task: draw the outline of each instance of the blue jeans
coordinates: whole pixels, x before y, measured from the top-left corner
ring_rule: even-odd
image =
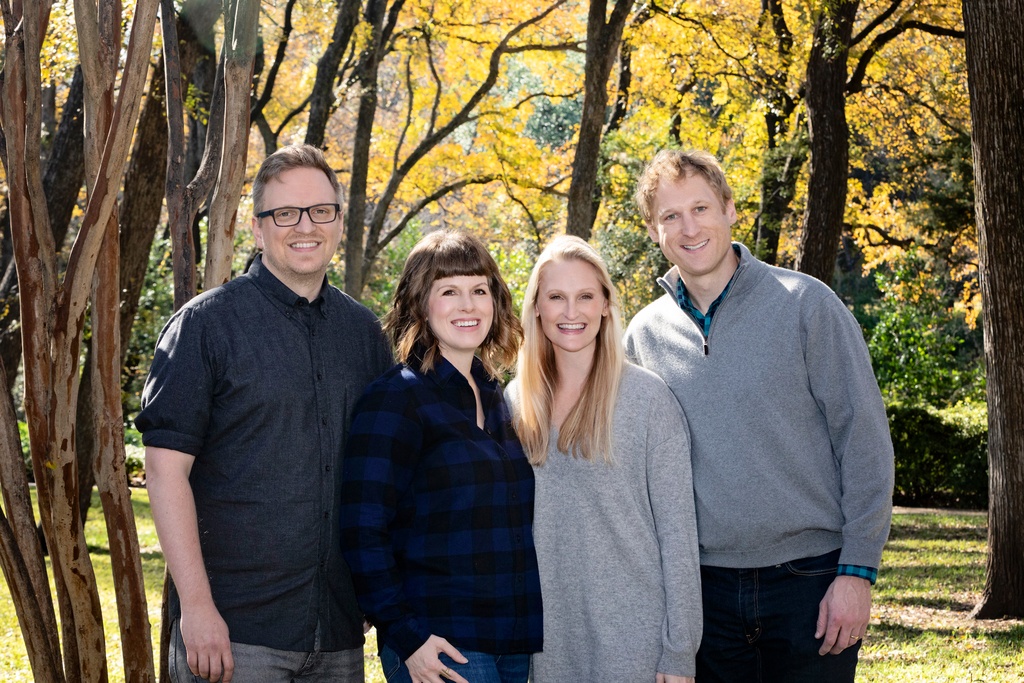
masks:
[[[362,683],[364,679],[364,660],[362,648],[331,652],[296,652],[277,650],[268,647],[231,642],[231,646],[234,663],[233,683]],[[169,677],[175,683],[201,683],[207,680],[192,674],[188,667],[186,650],[183,644],[178,620],[171,623],[171,636],[169,646]]]
[[[762,568],[741,569],[701,566],[704,619],[703,637],[697,656],[696,679],[703,683],[853,683],[860,642],[837,655],[818,655],[823,639],[814,639],[820,601],[835,578],[840,549],[827,554]]]
[[[442,664],[465,678],[470,683],[526,683],[529,672],[530,654],[495,655],[457,648],[464,657],[469,660],[467,664],[459,664],[443,653],[438,656]],[[407,667],[396,652],[386,645],[380,645],[380,656],[382,668],[388,683],[411,683],[411,677]]]

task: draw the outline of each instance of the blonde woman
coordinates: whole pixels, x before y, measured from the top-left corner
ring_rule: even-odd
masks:
[[[532,658],[532,683],[562,683],[566,681],[678,683],[693,682],[702,621],[697,540],[686,421],[676,399],[658,376],[624,361],[618,300],[604,262],[592,247],[579,238],[561,235],[543,251],[531,275],[523,306],[524,344],[519,355],[517,376],[507,391],[515,425],[536,475],[534,532],[544,605],[544,648]]]

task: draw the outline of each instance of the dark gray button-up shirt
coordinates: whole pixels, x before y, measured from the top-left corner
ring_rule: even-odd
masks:
[[[328,285],[313,303],[296,295],[267,270],[258,257],[248,273],[191,301],[170,319],[160,336],[136,424],[147,446],[172,449],[196,456],[190,479],[195,499],[201,546],[215,604],[228,624],[232,641],[294,651],[332,651],[362,646],[362,622],[347,567],[340,554],[338,507],[342,457],[352,410],[366,385],[394,364],[375,315],[339,290]],[[172,595],[172,616],[179,614],[180,606]]]

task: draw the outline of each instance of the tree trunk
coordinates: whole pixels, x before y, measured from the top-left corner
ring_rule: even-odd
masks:
[[[123,364],[120,337],[120,299],[119,238],[116,224],[107,234],[97,263],[92,306],[92,344],[94,362],[90,370],[93,377],[91,396],[96,424],[96,480],[105,519],[120,631],[125,680],[142,683],[155,681],[151,633],[137,532],[125,464],[123,417],[120,390],[120,377]]]
[[[129,340],[149,260],[149,255],[162,210],[166,172],[167,134],[164,105],[164,65],[159,62],[153,68],[148,95],[141,114],[123,192],[119,237],[120,300],[120,340]],[[76,444],[82,465],[79,471],[80,512],[84,521],[87,516],[96,469],[95,425],[89,417],[94,413],[91,372],[95,360],[90,342],[83,367],[77,420]],[[119,359],[123,366],[127,344],[120,343]]]
[[[226,25],[223,53],[225,98],[225,115],[223,121],[223,133],[224,147],[216,187],[210,203],[210,216],[206,264],[203,280],[204,289],[210,289],[228,281],[231,275],[231,264],[234,248],[235,217],[245,176],[249,126],[249,110],[253,68],[258,32],[259,0],[232,0],[225,15]]]
[[[337,0],[338,12],[331,39],[317,63],[316,75],[310,98],[310,108],[305,139],[305,143],[318,147],[324,147],[326,126],[336,100],[334,88],[339,75],[338,70],[342,59],[348,47],[359,17],[360,0]]]
[[[789,94],[788,75],[792,61],[793,37],[786,21],[784,6],[780,0],[768,0],[762,3],[762,13],[759,19],[759,27],[770,25],[774,42],[774,51],[781,63],[770,72],[761,74],[761,84],[767,104],[764,117],[767,138],[767,147],[762,164],[760,206],[756,227],[755,254],[764,262],[775,265],[777,261],[779,243],[783,224],[790,214],[790,207],[796,192],[797,179],[807,157],[807,144],[798,119],[792,127],[797,133],[791,135],[790,120],[797,107],[797,100]]]
[[[845,96],[848,51],[859,0],[835,0],[824,3],[817,18],[812,46],[808,61],[806,98],[810,145],[810,170],[807,193],[807,203],[803,219],[796,266],[797,270],[811,275],[828,284],[832,282],[843,223],[847,186],[849,150],[848,145],[849,131],[846,119]]]
[[[19,30],[9,41],[3,80],[3,112],[9,155],[19,163],[7,165],[13,253],[18,266],[25,373],[25,404],[42,525],[51,557],[61,614],[64,678],[69,681],[105,681],[107,675],[102,617],[95,580],[79,516],[75,448],[75,413],[79,372],[78,359],[88,300],[105,232],[115,236],[116,223],[110,223],[145,78],[156,7],[152,0],[140,0],[135,14],[116,106],[108,109],[113,80],[103,73],[103,63],[116,65],[121,52],[119,3],[75,3],[79,49],[89,57],[83,70],[88,131],[86,147],[93,155],[89,203],[61,283],[57,284],[56,249],[46,207],[40,170],[40,49],[51,2],[20,3]],[[138,554],[120,552],[113,541],[114,563],[135,564],[141,586],[141,570]],[[119,392],[119,374],[103,378],[104,386]],[[132,595],[131,605],[145,605],[145,593]],[[33,660],[33,669],[42,677],[47,665]],[[58,641],[56,632],[47,635],[54,644]],[[116,513],[130,518],[130,510]],[[109,287],[116,293],[116,280]]]
[[[3,507],[0,511],[0,563],[10,591],[29,659],[37,680],[56,681],[62,677],[60,652],[57,641],[51,637],[58,632],[41,546],[34,522],[28,483],[22,458],[22,451],[14,407],[9,394],[0,399],[0,479],[3,483]],[[7,383],[3,366],[0,362],[0,379]]]
[[[607,0],[590,0],[587,29],[587,45],[585,63],[584,100],[576,149],[573,163],[571,184],[568,193],[566,233],[589,240],[596,217],[598,205],[595,199],[602,138],[608,102],[608,81],[618,54],[618,48],[629,11],[634,0],[616,0],[611,16],[607,18]]]
[[[972,129],[976,212],[979,239],[981,289],[984,303],[984,327],[989,423],[989,471],[988,558],[985,589],[973,615],[978,618],[1024,617],[1024,473],[1024,339],[1024,133],[1024,50],[1019,37],[1024,34],[1024,16],[1017,0],[963,0]]]
[[[372,130],[377,107],[377,80],[381,51],[384,18],[386,14],[387,0],[368,0],[364,16],[365,21],[370,25],[370,41],[361,57],[358,67],[360,94],[352,157],[352,172],[349,190],[345,244],[345,291],[359,300],[364,284],[364,242],[370,143],[372,139]]]
[[[85,176],[84,161],[84,119],[83,102],[84,80],[80,66],[75,71],[63,109],[56,134],[51,145],[43,182],[49,219],[55,245],[61,245],[66,237],[73,210],[76,205]],[[20,303],[11,240],[3,239],[0,254],[0,271],[3,275],[0,281],[0,359],[8,370],[8,390],[12,389],[21,359],[21,336],[16,326],[11,325],[20,318]],[[0,232],[10,236],[9,215],[5,212],[0,221]]]
[[[806,140],[799,134],[793,139],[784,139],[777,143],[770,144],[764,155],[761,179],[760,211],[757,222],[756,251],[757,257],[769,264],[777,264],[779,243],[784,222],[790,215],[790,208],[796,192],[797,179],[807,157]],[[776,131],[780,134],[787,134],[787,125],[774,116],[766,115],[766,126],[777,125]]]

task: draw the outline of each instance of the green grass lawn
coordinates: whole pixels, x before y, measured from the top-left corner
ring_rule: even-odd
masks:
[[[983,587],[986,542],[985,515],[977,513],[950,513],[912,510],[896,513],[875,596],[872,623],[862,650],[858,680],[874,682],[983,683],[1017,683],[1024,679],[1024,620],[975,621],[968,616]],[[96,494],[85,532],[98,579],[106,627],[110,681],[124,680],[106,535]],[[164,567],[149,508],[146,489],[132,489],[147,590],[148,609],[153,631],[154,648],[158,647],[160,599]],[[5,581],[0,584],[0,670],[4,683],[32,682],[22,638]],[[372,631],[366,647],[367,683],[383,683]]]

